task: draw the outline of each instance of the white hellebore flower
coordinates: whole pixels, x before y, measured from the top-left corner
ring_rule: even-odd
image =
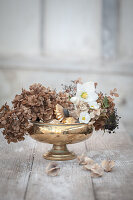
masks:
[[[80,113],[79,122],[82,123],[86,123],[87,124],[90,120],[91,119],[89,113],[87,112],[82,112]]]
[[[91,109],[96,109],[94,110],[99,109],[99,104],[96,102],[90,102],[89,105]]]
[[[75,96],[76,97],[71,97],[70,101],[74,104],[78,104],[79,102],[79,98]]]
[[[77,97],[81,100],[88,103],[93,102],[95,102],[98,98],[98,96],[95,91],[95,87],[94,82],[87,82],[83,84],[77,84],[77,90],[76,97]]]

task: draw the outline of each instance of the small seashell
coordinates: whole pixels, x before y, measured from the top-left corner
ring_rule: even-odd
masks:
[[[57,119],[61,122],[65,117],[64,113],[63,108],[61,105],[57,104],[54,112],[55,112],[56,118]]]
[[[50,162],[46,168],[46,171],[47,175],[52,176],[57,176],[59,174],[60,168],[59,166],[58,168],[58,164],[54,162]]]
[[[67,124],[72,124],[76,123],[76,119],[72,117],[66,117],[68,118],[64,118],[62,122],[62,123]]]
[[[59,120],[55,119],[52,120],[48,123],[53,124],[59,124],[61,122]]]
[[[111,171],[115,164],[116,163],[112,160],[103,160],[101,164],[104,170],[104,171],[109,172]]]

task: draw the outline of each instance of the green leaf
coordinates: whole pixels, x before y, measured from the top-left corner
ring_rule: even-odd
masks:
[[[109,102],[107,96],[105,96],[103,100],[103,106],[104,108],[108,108],[109,106]]]

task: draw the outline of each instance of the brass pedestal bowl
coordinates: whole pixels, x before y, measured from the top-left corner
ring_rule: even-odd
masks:
[[[50,160],[59,160],[57,161],[70,160],[75,159],[76,157],[75,153],[71,152],[68,151],[66,144],[71,144],[80,142],[89,138],[92,134],[93,130],[92,126],[88,126],[87,124],[83,124],[79,123],[75,124],[54,124],[42,123],[38,122],[40,123],[34,123],[32,128],[30,129],[29,134],[32,138],[40,142],[46,143],[53,144],[53,148],[50,151],[43,155],[45,159]]]

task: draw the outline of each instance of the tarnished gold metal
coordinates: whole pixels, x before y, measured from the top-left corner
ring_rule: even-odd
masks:
[[[59,161],[75,159],[76,157],[75,153],[71,152],[69,152],[66,146],[66,144],[71,144],[80,142],[89,138],[92,134],[93,130],[92,126],[88,126],[88,124],[83,124],[79,123],[75,124],[57,124],[39,123],[34,123],[32,128],[29,131],[29,135],[34,139],[40,142],[49,143],[49,144],[53,144],[53,148],[47,153],[43,155],[45,159],[52,160],[61,160]]]

